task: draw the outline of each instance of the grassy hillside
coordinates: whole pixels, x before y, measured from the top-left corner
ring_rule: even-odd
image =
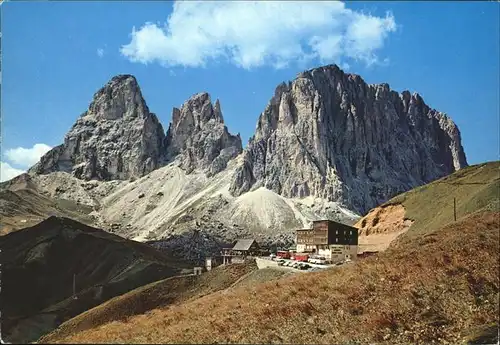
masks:
[[[297,272],[292,271],[285,269],[267,268],[263,268],[251,272],[243,276],[234,283],[231,287],[233,289],[243,287],[249,287],[257,285],[257,284],[274,280],[297,274]]]
[[[51,217],[32,227],[23,229],[0,237],[2,272],[2,333],[10,342],[25,342],[35,340],[68,319],[89,309],[113,297],[154,281],[179,274],[183,265],[172,258],[144,244],[124,239],[120,237],[66,218]],[[76,279],[77,300],[73,298],[73,277],[75,273]]]
[[[42,338],[42,341],[50,342],[55,339],[70,335],[76,332],[90,329],[115,320],[126,320],[133,315],[142,314],[150,310],[162,307],[167,307],[187,300],[201,297],[208,294],[228,288],[242,277],[257,269],[255,263],[250,263],[216,267],[211,271],[198,276],[178,276],[169,278],[149,284],[112,299],[65,322],[52,333]]]
[[[453,174],[395,197],[383,205],[402,204],[406,211],[405,217],[414,221],[407,235],[421,235],[454,221],[454,212],[453,199],[456,199],[457,218],[482,210],[498,211],[500,195],[500,162],[496,161],[467,167]]]
[[[362,235],[370,234],[359,239],[368,248],[380,239],[390,242],[396,238],[390,234],[405,234],[398,238],[397,242],[408,240],[430,233],[449,223],[454,221],[454,197],[456,201],[457,220],[476,211],[498,211],[500,196],[500,162],[496,161],[467,167],[448,176],[399,195],[380,206],[372,210],[356,224]],[[385,243],[386,248],[390,243]]]
[[[498,273],[499,247],[498,212],[478,212],[412,241],[405,242],[378,255],[341,268],[293,276],[253,286],[246,286],[215,293],[168,308],[161,308],[130,318],[126,322],[119,320],[91,329],[69,335],[48,337],[43,342],[102,343],[130,342],[141,343],[323,343],[459,343],[481,338],[494,342],[491,338],[498,323],[499,278]]]
[[[34,225],[52,215],[55,216],[71,218],[88,225],[93,225],[94,219],[88,214],[93,211],[90,207],[78,204],[72,201],[60,199],[55,200],[42,195],[31,189],[24,189],[13,191],[4,189],[0,191],[0,214],[2,221],[0,231],[0,235],[4,235],[14,231]]]

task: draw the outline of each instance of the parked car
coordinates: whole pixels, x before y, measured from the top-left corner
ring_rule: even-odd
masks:
[[[279,257],[289,259],[291,255],[290,256],[290,252],[286,251],[278,251],[276,255]]]
[[[325,257],[320,257],[316,258],[316,264],[320,264],[323,265],[327,264],[327,261]]]
[[[307,261],[310,263],[315,263],[316,259],[316,256],[310,256]]]
[[[327,261],[325,257],[321,256],[313,256],[307,261],[314,264],[322,264],[322,265],[327,263]]]
[[[294,257],[295,259],[295,260],[303,262],[307,262],[309,258],[309,255],[304,253],[296,253]]]

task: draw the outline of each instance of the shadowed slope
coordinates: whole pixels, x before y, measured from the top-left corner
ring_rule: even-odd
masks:
[[[111,298],[153,281],[179,274],[180,270],[177,262],[149,246],[119,237],[66,218],[51,217],[37,225],[0,237],[2,272],[2,329],[7,339],[13,342],[23,342],[36,340],[39,336],[53,329],[62,322]],[[74,274],[76,279],[76,291],[79,299],[72,299]]]

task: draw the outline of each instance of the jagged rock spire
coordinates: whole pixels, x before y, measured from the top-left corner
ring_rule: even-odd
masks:
[[[127,179],[131,177],[140,177],[159,167],[162,162],[164,150],[164,131],[156,116],[150,112],[144,100],[136,78],[130,75],[119,75],[112,78],[106,85],[96,92],[88,109],[76,122],[65,137],[64,144],[57,146],[41,158],[40,162],[29,170],[34,173],[43,174],[55,171],[64,171],[74,174],[77,178],[106,180],[115,179]]]
[[[241,137],[237,136],[231,135],[224,124],[219,99],[213,106],[209,94],[205,92],[194,95],[184,103],[180,109],[174,108],[172,115],[172,121],[167,135],[168,149],[170,157],[178,155],[182,156],[182,166],[188,173],[197,168],[203,170],[209,175],[215,174],[223,170],[226,166],[228,161],[241,153],[242,149]]]

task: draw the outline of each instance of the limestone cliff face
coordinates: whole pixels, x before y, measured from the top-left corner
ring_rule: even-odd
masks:
[[[40,162],[30,169],[30,173],[43,174],[58,171],[68,172],[81,179],[114,180],[122,180],[134,177],[141,177],[179,157],[181,162],[181,167],[189,173],[196,168],[211,176],[225,169],[229,161],[243,151],[240,137],[231,135],[224,124],[219,100],[213,106],[207,93],[196,94],[183,104],[181,109],[174,108],[171,124],[166,135],[155,114],[150,112],[143,98],[136,79],[130,75],[120,75],[115,77],[96,93],[87,111],[83,113],[66,135],[64,143],[54,148],[41,158]]]
[[[459,130],[452,120],[444,114],[428,107],[420,96],[406,91],[401,94],[390,90],[388,84],[368,85],[357,75],[345,74],[335,64],[300,73],[291,83],[278,85],[273,97],[259,118],[256,131],[244,153],[244,163],[234,176],[230,190],[233,195],[239,195],[262,186],[272,190],[286,197],[297,197],[314,196],[338,202],[361,214],[396,194],[451,173],[467,165]]]
[[[143,98],[139,87],[135,78],[130,75],[120,75],[113,78],[102,88],[95,95],[87,111],[83,113],[66,135],[63,144],[56,147],[43,156],[40,161],[29,170],[34,173],[44,174],[56,171],[63,171],[71,173],[82,179],[97,179],[102,180],[125,179],[142,176],[156,169],[162,164],[164,149],[165,133],[155,114],[150,112]]]
[[[68,172],[81,179],[120,180],[143,176],[175,160],[188,175],[196,170],[209,178],[228,169],[229,162],[243,152],[242,163],[232,164],[235,171],[227,175],[231,182],[230,191],[235,197],[263,186],[286,198],[317,197],[361,214],[397,194],[451,173],[467,165],[458,128],[446,115],[428,107],[418,94],[405,91],[400,94],[391,90],[387,84],[368,85],[359,76],[342,72],[336,65],[330,65],[300,73],[293,82],[279,84],[271,100],[259,118],[256,131],[247,148],[243,151],[240,136],[230,134],[224,122],[219,101],[212,103],[208,93],[198,93],[187,100],[179,109],[174,108],[170,125],[166,135],[156,116],[148,110],[135,77],[128,75],[116,76],[95,94],[92,103],[67,134],[63,144],[49,151],[29,172],[43,175],[55,171]]]
[[[181,109],[173,108],[172,120],[167,135],[167,145],[169,156],[182,155],[182,162],[181,167],[188,173],[197,168],[206,172],[207,176],[211,176],[225,169],[229,160],[235,157],[242,152],[242,144],[239,134],[235,136],[231,135],[224,123],[219,101],[212,105],[210,97],[208,93],[197,93],[182,105]]]

